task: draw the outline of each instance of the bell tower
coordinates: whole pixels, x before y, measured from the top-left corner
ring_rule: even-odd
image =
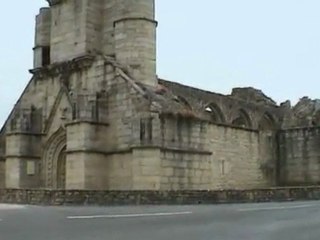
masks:
[[[129,69],[136,81],[149,85],[157,85],[156,68],[156,31],[157,23],[155,20],[155,0],[47,0],[49,7],[41,9],[36,19],[36,31],[34,53],[34,68],[40,68],[49,65],[71,60],[75,58],[90,54],[91,55],[101,54],[111,56],[121,64]]]

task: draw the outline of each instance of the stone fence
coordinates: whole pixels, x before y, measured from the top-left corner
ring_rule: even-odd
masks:
[[[0,203],[30,204],[31,205],[100,205],[104,206],[111,205],[138,205],[167,204],[211,204],[234,203],[250,203],[265,202],[288,201],[320,200],[320,186],[312,187],[300,187],[278,188],[248,190],[194,191],[107,191],[96,191],[74,190],[39,190],[17,189],[0,189]]]

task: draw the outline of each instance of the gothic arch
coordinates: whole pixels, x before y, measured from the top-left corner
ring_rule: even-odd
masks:
[[[66,171],[65,169],[66,159],[66,153],[65,155],[66,147],[66,133],[62,127],[56,131],[49,139],[45,145],[43,157],[43,170],[44,184],[46,188],[51,188],[55,189],[59,188],[63,188],[65,187],[63,183],[65,179],[65,175]]]
[[[210,116],[211,120],[216,123],[225,123],[226,121],[225,115],[223,113],[221,109],[218,105],[214,103],[209,103],[205,109],[205,110]]]
[[[266,112],[265,112],[260,120],[258,124],[258,129],[261,130],[272,130],[276,128],[276,122],[274,118],[270,113]]]
[[[233,125],[246,128],[252,128],[252,121],[249,115],[244,109],[240,109],[238,114],[236,118],[232,121],[232,125]]]
[[[183,97],[181,96],[176,96],[177,101],[183,104],[188,110],[192,110],[192,108],[188,101]]]

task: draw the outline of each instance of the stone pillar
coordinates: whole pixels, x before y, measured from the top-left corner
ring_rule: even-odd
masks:
[[[34,68],[39,68],[45,65],[49,64],[50,58],[50,51],[51,19],[51,13],[50,8],[41,8],[39,13],[36,18],[35,40],[34,55]]]
[[[157,85],[156,70],[156,31],[157,23],[155,20],[154,0],[118,0],[115,10],[117,14],[117,17],[114,23],[114,43],[116,59],[122,64],[131,68],[131,72],[136,81],[149,85]]]
[[[80,120],[67,124],[67,149],[66,172],[66,189],[80,189],[103,190],[108,188],[108,162],[103,150],[107,147],[107,143],[104,139],[108,133],[107,128],[109,127],[105,124],[90,121]]]

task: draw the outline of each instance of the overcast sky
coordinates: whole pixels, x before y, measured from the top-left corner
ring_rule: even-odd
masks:
[[[320,0],[200,0],[196,1],[186,0],[157,0],[158,40],[158,73],[160,77],[216,92],[229,93],[234,86],[251,86],[261,89],[268,95],[279,102],[289,99],[295,102],[301,97],[307,95],[313,98],[320,97]],[[30,78],[28,71],[32,66],[32,51],[34,35],[34,19],[40,7],[46,5],[45,0],[32,0],[30,1],[3,1],[0,10],[0,27],[1,31],[0,44],[0,124],[1,126]]]

